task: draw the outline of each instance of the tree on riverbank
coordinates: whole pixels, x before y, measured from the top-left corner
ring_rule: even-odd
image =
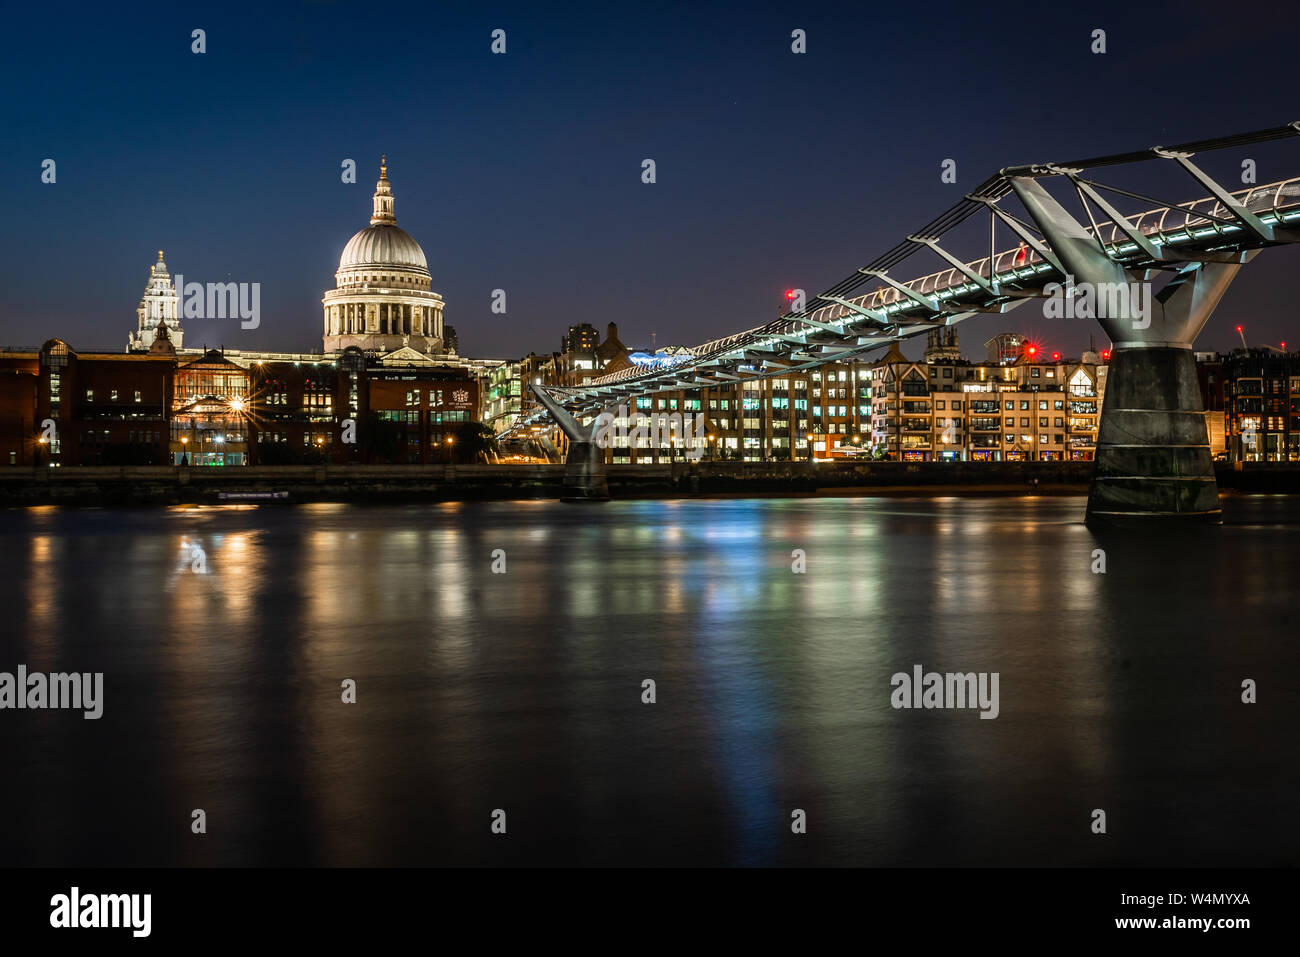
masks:
[[[471,464],[481,461],[490,461],[500,453],[494,431],[479,421],[465,422],[457,431],[453,444],[455,460],[462,464]]]

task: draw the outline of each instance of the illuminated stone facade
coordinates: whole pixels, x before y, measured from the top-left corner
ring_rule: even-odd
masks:
[[[424,252],[418,243],[396,224],[393,194],[385,159],[381,161],[381,174],[373,198],[373,211],[369,226],[356,233],[344,248],[336,275],[336,288],[324,294],[324,352],[330,355],[353,345],[370,354],[388,354],[407,347],[423,355],[439,356],[448,354],[444,339],[442,297],[431,290],[431,278]]]
[[[159,249],[157,262],[151,266],[149,281],[143,296],[137,308],[137,331],[129,334],[127,348],[131,352],[147,352],[159,336],[159,326],[165,324],[165,336],[176,350],[181,348],[183,335],[178,316],[178,295],[163,258],[163,251]]]

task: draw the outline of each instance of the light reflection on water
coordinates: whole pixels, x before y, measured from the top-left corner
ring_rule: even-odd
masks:
[[[639,501],[584,507],[529,503],[82,511],[46,509],[0,512],[0,597],[6,609],[0,669],[105,671],[105,717],[96,723],[68,713],[1,711],[0,859],[45,864],[707,863],[734,864],[1295,863],[1300,845],[1291,805],[1296,789],[1293,583],[1300,572],[1300,501],[1271,498],[1228,499],[1225,527],[1099,539],[1080,524],[1082,499],[945,497]],[[889,706],[890,676],[918,664],[937,671],[999,671],[1002,716],[989,722],[972,711],[896,711]],[[1112,831],[1101,840],[1087,830],[1093,807],[1107,808]],[[487,825],[494,807],[508,810],[509,839],[493,839]],[[191,840],[189,811],[206,809],[211,833]],[[1260,680],[1260,704],[1239,703],[1241,678]],[[808,813],[808,834],[790,834],[794,808]],[[340,683],[357,681],[358,704],[340,703]],[[1107,575],[1090,573],[1096,547],[1107,549]],[[657,704],[641,704],[643,679],[657,682]],[[491,574],[494,549],[506,552],[507,573]],[[792,573],[793,550],[806,553],[806,574]],[[206,574],[193,571],[193,546],[205,553]]]

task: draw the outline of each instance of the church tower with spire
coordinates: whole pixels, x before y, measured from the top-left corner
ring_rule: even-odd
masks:
[[[956,361],[961,359],[957,330],[953,327],[946,327],[933,329],[927,335],[927,342],[923,360],[927,363],[949,362]]]
[[[149,280],[142,298],[137,308],[137,330],[128,336],[127,352],[148,352],[154,343],[160,324],[165,324],[163,335],[175,349],[181,349],[182,335],[178,311],[178,295],[163,258],[163,251],[159,249],[157,262],[151,266]]]

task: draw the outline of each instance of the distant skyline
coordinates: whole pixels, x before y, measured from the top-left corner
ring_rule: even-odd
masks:
[[[289,351],[321,348],[321,303],[348,237],[367,224],[380,155],[387,154],[399,225],[420,242],[464,356],[505,359],[555,349],[569,324],[615,322],[628,346],[693,344],[774,318],[789,287],[817,293],[924,224],[1001,166],[1102,154],[1268,127],[1300,118],[1285,57],[1258,57],[1254,43],[1225,42],[1222,6],[1187,2],[1141,10],[1101,3],[1083,10],[1009,6],[997,17],[981,6],[907,5],[880,16],[817,4],[728,12],[679,5],[615,10],[598,5],[437,9],[397,2],[368,8],[309,2],[241,13],[231,9],[17,8],[7,14],[0,116],[8,142],[0,163],[7,228],[1,236],[0,345],[35,346],[56,335],[78,348],[123,349],[158,248],[187,280],[261,282],[262,325],[251,331],[230,320],[186,320],[185,345]],[[1242,272],[1196,344],[1199,349],[1231,349],[1240,322],[1251,345],[1300,342],[1292,299],[1300,249],[1266,250]],[[971,320],[958,327],[965,355],[982,359],[984,341],[1000,331],[1024,332],[1051,350],[1077,356],[1099,325],[1046,319],[1031,303],[1000,318]],[[1300,139],[1259,151],[1259,183],[1300,174]],[[1198,81],[1189,49],[1213,58],[1213,69]],[[1105,28],[1108,53],[1089,53],[1090,35]],[[807,31],[807,54],[790,52],[793,29]],[[956,159],[958,183],[941,183],[940,164]],[[506,30],[506,55],[491,53],[492,30]],[[507,314],[490,311],[495,289],[506,290]],[[341,163],[356,161],[356,184],[340,182]],[[41,163],[57,163],[57,183],[41,183]],[[205,30],[206,53],[191,53],[193,29]],[[645,158],[656,163],[656,183],[640,181]],[[1170,200],[1200,195],[1189,179]],[[919,355],[924,338],[902,347]]]

